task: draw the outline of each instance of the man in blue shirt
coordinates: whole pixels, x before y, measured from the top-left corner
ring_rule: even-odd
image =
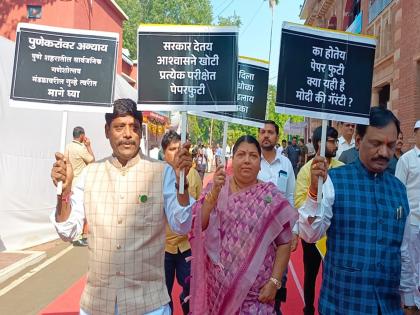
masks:
[[[400,130],[399,122],[390,110],[375,107],[371,109],[369,126],[358,125],[357,130],[359,137],[359,158],[353,163],[327,171],[326,159],[318,156],[313,159],[311,170],[311,183],[305,203],[299,210],[299,234],[306,242],[314,242],[327,233],[327,251],[324,262],[323,280],[319,302],[319,314],[324,315],[384,315],[417,314],[418,310],[414,303],[414,297],[416,290],[410,258],[409,230],[406,226],[406,219],[409,213],[409,208],[405,186],[396,178],[385,170],[394,153],[398,134]],[[324,177],[322,202],[319,207],[317,201],[318,176]]]

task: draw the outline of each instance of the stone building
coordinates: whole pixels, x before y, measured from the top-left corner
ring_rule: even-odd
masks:
[[[413,128],[415,121],[420,119],[420,1],[416,0],[305,0],[301,10],[300,17],[305,20],[305,24],[324,28],[376,36],[377,44],[373,76],[371,106],[383,106],[393,111],[400,120],[405,138],[405,148],[411,147],[414,143]]]

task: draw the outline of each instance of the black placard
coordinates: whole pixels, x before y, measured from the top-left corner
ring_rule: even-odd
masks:
[[[141,109],[152,110],[190,110],[199,111],[210,110],[219,111],[223,110],[228,111],[236,110],[237,37],[237,33],[234,28],[210,27],[194,26],[190,28],[184,26],[182,32],[178,26],[147,26],[139,26],[138,41],[138,81],[139,85],[138,100]]]
[[[237,101],[237,112],[214,112],[204,113],[205,117],[215,118],[219,120],[257,127],[262,127],[265,119],[267,98],[268,82],[269,71],[267,63],[244,57],[239,59],[238,66]],[[202,114],[196,113],[195,114],[203,116]]]
[[[348,121],[364,124],[368,124],[368,120],[370,109],[372,78],[375,50],[375,40],[371,38],[317,29],[293,24],[285,23],[282,31],[276,102],[276,112],[294,114],[315,118]]]
[[[12,106],[62,110],[82,110],[89,106],[91,111],[98,107],[110,108],[113,102],[115,71],[115,65],[117,57],[118,39],[118,34],[80,30],[58,28],[34,25],[20,24],[17,33],[13,78],[10,97]]]

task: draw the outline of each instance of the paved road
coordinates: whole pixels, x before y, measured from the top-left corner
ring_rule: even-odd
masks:
[[[33,269],[40,265],[48,259],[58,254],[70,246],[72,247],[69,251],[55,261],[48,265],[20,284],[8,292],[0,296],[0,314],[21,315],[28,315],[37,314],[57,297],[65,291],[75,282],[83,276],[87,270],[87,248],[83,247],[75,247],[61,241],[55,241],[30,250],[44,250],[47,254],[47,258],[37,264],[26,269],[6,282],[0,285],[0,295],[7,288],[17,280],[29,275]]]

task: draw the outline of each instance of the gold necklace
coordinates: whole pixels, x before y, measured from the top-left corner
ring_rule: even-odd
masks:
[[[241,188],[238,184],[234,176],[232,176],[232,180],[233,180],[231,187],[233,192],[238,192],[243,189],[250,186],[254,184],[252,184],[248,186],[242,187]],[[254,183],[255,184],[258,183],[258,180]]]
[[[234,177],[232,177],[232,191],[234,192],[238,192],[240,190],[239,186],[236,181]]]

